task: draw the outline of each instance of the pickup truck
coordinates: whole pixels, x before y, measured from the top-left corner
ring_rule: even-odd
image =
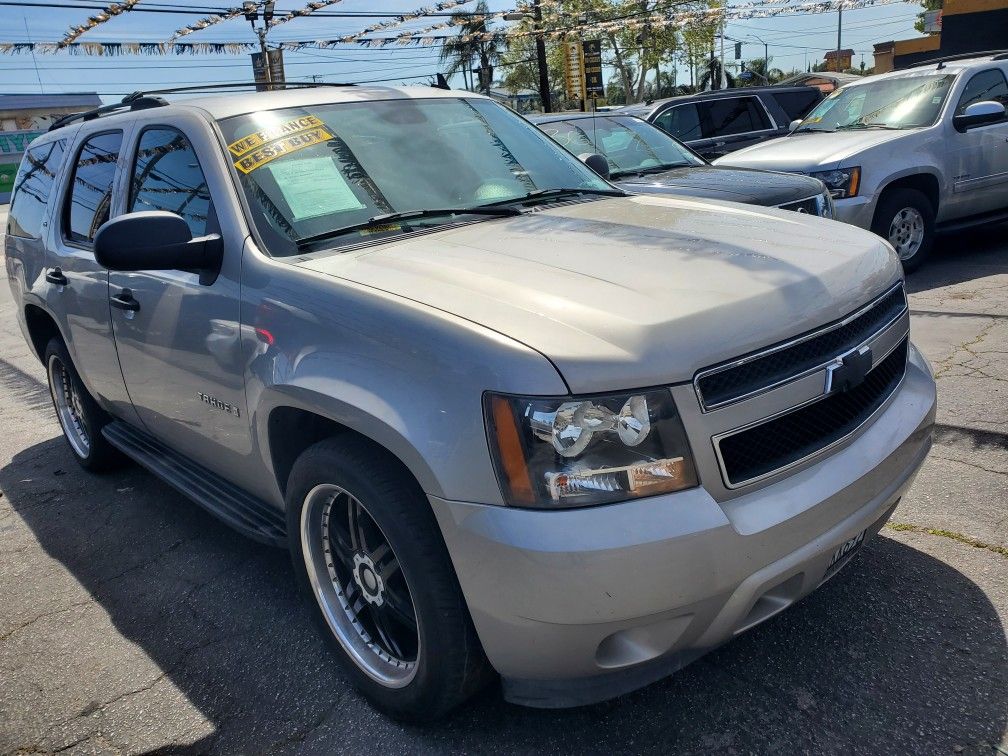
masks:
[[[24,335],[43,363],[69,454],[95,474],[131,458],[245,535],[289,550],[297,582],[351,681],[376,707],[410,721],[439,717],[499,676],[506,699],[531,706],[570,706],[604,700],[653,682],[798,601],[841,570],[890,517],[929,451],[936,390],[929,366],[909,340],[909,316],[899,260],[885,240],[853,227],[798,212],[698,199],[625,195],[508,108],[478,95],[439,89],[316,86],[168,101],[150,93],[66,119],[30,145],[16,179],[6,238],[6,268]]]

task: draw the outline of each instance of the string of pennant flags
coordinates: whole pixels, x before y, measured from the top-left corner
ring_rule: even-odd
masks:
[[[497,19],[525,10],[495,12],[481,16],[468,15],[443,21],[421,29],[406,30],[394,35],[377,35],[398,25],[463,5],[472,0],[443,0],[437,3],[370,26],[352,34],[329,39],[296,40],[271,43],[272,47],[295,52],[308,48],[332,48],[348,45],[372,47],[397,46],[432,46],[453,38],[461,42],[527,38],[541,35],[548,39],[559,39],[571,34],[599,35],[610,31],[644,28],[675,28],[696,21],[740,20],[798,14],[813,14],[886,5],[904,0],[774,0],[752,0],[734,5],[678,12],[671,10],[636,17],[605,20],[576,20],[560,28],[513,27],[508,29],[457,34],[450,29],[475,19]],[[251,42],[219,41],[179,42],[179,38],[246,13],[246,6],[231,8],[176,30],[167,42],[146,41],[86,42],[75,41],[81,34],[130,9],[142,0],[120,0],[88,19],[87,23],[73,27],[59,42],[0,42],[0,54],[67,52],[74,55],[110,56],[131,55],[175,55],[236,54],[257,50],[258,44]],[[303,16],[342,0],[316,0],[298,11]],[[561,9],[562,0],[539,0],[542,10]]]

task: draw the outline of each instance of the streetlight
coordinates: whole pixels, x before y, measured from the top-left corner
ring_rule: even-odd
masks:
[[[548,113],[552,112],[550,91],[549,86],[546,53],[544,40],[541,30],[542,15],[540,5],[540,0],[533,0],[533,12],[531,16],[538,30],[535,40],[539,85],[539,93],[544,112]],[[507,21],[520,21],[529,18],[529,14],[516,12],[504,14],[503,18]]]
[[[244,14],[259,38],[267,88],[272,90],[272,76],[271,63],[266,42],[266,36],[269,24],[273,20],[275,7],[275,0],[269,0],[264,3],[262,12],[263,26],[257,28],[256,23],[259,18],[258,4],[254,2],[245,2],[244,7]]]

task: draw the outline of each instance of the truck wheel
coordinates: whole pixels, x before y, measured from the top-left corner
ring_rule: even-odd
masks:
[[[905,272],[916,270],[923,263],[930,252],[934,234],[935,211],[927,197],[920,191],[908,188],[889,191],[884,194],[875,213],[872,231],[888,240],[898,254]]]
[[[427,721],[438,718],[465,700],[492,677],[428,501],[417,484],[384,450],[353,435],[322,440],[305,451],[293,466],[287,489],[288,539],[297,581],[311,597],[323,633],[353,683],[376,707],[395,717],[411,721]]]
[[[123,459],[120,453],[108,443],[101,433],[101,429],[110,421],[109,416],[100,408],[84,386],[61,339],[53,337],[47,345],[44,356],[50,392],[54,407],[65,438],[77,462],[85,469],[92,472],[99,472],[118,466]]]

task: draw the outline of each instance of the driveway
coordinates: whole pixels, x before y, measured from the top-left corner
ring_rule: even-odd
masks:
[[[614,701],[578,710],[542,711],[511,706],[492,688],[445,721],[425,728],[401,726],[376,713],[355,694],[327,655],[307,612],[294,595],[287,554],[245,540],[147,474],[134,467],[104,477],[87,476],[70,458],[51,410],[42,368],[21,338],[6,285],[0,292],[0,753],[50,752],[379,753],[462,752],[525,753],[764,753],[925,753],[1008,754],[1008,372],[1008,227],[942,238],[930,265],[909,280],[914,337],[935,365],[941,407],[934,451],[890,524],[841,574],[803,602],[666,680]]]

